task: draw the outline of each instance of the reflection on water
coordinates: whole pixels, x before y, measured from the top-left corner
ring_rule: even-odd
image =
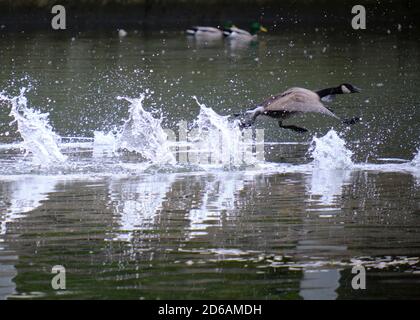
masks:
[[[114,211],[114,215],[120,231],[114,239],[130,241],[133,237],[133,233],[137,230],[147,230],[154,229],[159,219],[159,215],[162,209],[163,203],[166,199],[166,195],[169,191],[175,178],[173,175],[158,175],[152,176],[148,175],[138,179],[128,179],[124,180],[116,179],[111,179],[109,186],[110,208]]]
[[[355,40],[331,34],[309,33],[269,35],[252,44],[200,41],[169,33],[157,36],[117,38],[80,34],[72,40],[57,41],[47,35],[1,36],[0,97],[3,101],[0,113],[0,298],[146,298],[289,299],[418,298],[420,258],[419,154],[411,161],[418,145],[419,94],[417,88],[419,78],[418,41],[402,35],[364,35]],[[332,107],[341,116],[361,116],[364,122],[349,129],[321,117],[302,117],[295,121],[310,130],[310,134],[299,135],[279,129],[277,124],[269,119],[258,120],[257,127],[264,128],[264,144],[257,139],[249,158],[244,158],[240,132],[227,117],[291,86],[302,86],[315,89],[337,84],[347,80],[363,88],[363,94],[337,98]],[[9,127],[10,102],[19,95],[22,74],[35,80],[34,89],[20,100],[27,117]],[[68,277],[66,292],[56,292],[50,286],[53,265],[65,265]],[[362,264],[367,270],[367,289],[362,292],[351,289],[351,268]],[[180,120],[197,131],[191,142],[173,143]],[[129,99],[130,106],[116,96],[141,97],[146,91],[151,95],[146,101]],[[201,157],[193,165],[179,160],[184,154],[186,159]],[[18,134],[21,128],[31,128],[26,135]],[[216,161],[208,164],[209,152]],[[31,154],[23,157],[22,146]],[[47,161],[52,156],[60,161]],[[257,156],[264,149],[264,157]]]
[[[201,199],[199,203],[197,203],[197,208],[193,208],[189,210],[188,217],[190,221],[190,233],[189,237],[193,238],[196,236],[205,235],[207,228],[213,225],[220,225],[225,219],[232,219],[235,209],[239,209],[235,206],[236,202],[236,194],[242,190],[244,186],[243,178],[243,174],[231,174],[215,174],[205,181],[200,195]]]
[[[341,198],[343,185],[348,182],[350,177],[351,171],[347,170],[327,169],[322,169],[320,170],[314,170],[312,174],[308,176],[308,192],[312,201],[318,202],[325,206],[321,209],[325,211],[325,207],[331,207],[334,203],[337,198]]]
[[[300,284],[300,288],[301,288],[299,293],[302,298],[306,300],[331,300],[336,299],[338,295],[337,295],[336,291],[339,286],[340,275],[339,270],[334,269],[330,270],[313,271],[312,270],[304,272],[303,278]]]
[[[144,174],[138,177],[102,178],[95,182],[68,181],[64,184],[51,177],[15,177],[1,183],[2,231],[0,247],[2,297],[20,297],[24,295],[58,297],[49,287],[49,266],[62,263],[79,276],[69,281],[68,297],[136,297],[155,298],[176,297],[220,297],[332,299],[343,297],[360,297],[360,293],[353,292],[349,283],[351,276],[341,277],[356,264],[363,263],[373,275],[384,270],[382,277],[385,282],[388,275],[398,279],[410,275],[415,277],[419,270],[420,243],[417,236],[420,219],[418,201],[419,191],[413,176],[403,173],[368,173],[360,171],[340,171],[335,169],[301,173],[257,173],[232,172],[161,174]],[[377,287],[385,285],[373,280],[363,297],[374,297]],[[416,297],[415,285],[405,284],[405,297]],[[392,283],[388,283],[383,297],[393,297]],[[42,286],[26,279],[40,275]],[[78,252],[69,257],[58,252]],[[395,205],[394,194],[398,194],[400,205]],[[29,199],[27,190],[33,190]],[[400,182],[395,185],[396,176]]]
[[[18,219],[25,217],[27,213],[39,207],[43,201],[48,199],[48,194],[54,191],[55,186],[57,182],[56,178],[41,176],[30,176],[32,177],[17,178],[17,180],[12,180],[8,182],[4,182],[0,185],[2,197],[0,201],[1,214],[0,235],[6,234],[7,230],[7,225]]]
[[[7,297],[15,292],[15,284],[13,280],[17,273],[14,265],[18,259],[14,252],[9,250],[3,238],[7,233],[7,229],[9,225],[14,225],[16,221],[23,218],[33,210],[40,206],[42,202],[48,199],[48,194],[54,191],[55,186],[57,182],[55,178],[40,176],[33,176],[31,177],[18,178],[15,180],[8,181],[0,184],[1,195],[0,202],[0,293],[0,298]]]

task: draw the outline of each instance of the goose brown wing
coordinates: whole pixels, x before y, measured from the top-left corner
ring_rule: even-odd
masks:
[[[277,112],[306,113],[319,113],[327,115],[333,117],[338,118],[337,116],[325,107],[320,100],[319,96],[315,93],[309,90],[300,88],[292,88],[279,95],[272,97],[268,99],[262,103],[265,112]]]

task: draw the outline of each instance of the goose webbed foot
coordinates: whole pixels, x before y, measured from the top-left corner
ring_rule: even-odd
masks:
[[[288,129],[292,130],[296,132],[303,133],[308,132],[308,130],[304,128],[292,125],[283,125],[281,121],[278,122],[280,128]]]

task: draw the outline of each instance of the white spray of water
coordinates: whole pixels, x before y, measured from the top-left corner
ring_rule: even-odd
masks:
[[[348,169],[352,168],[353,164],[351,158],[353,154],[352,150],[347,149],[345,145],[345,141],[332,129],[324,136],[319,138],[318,137],[314,137],[311,144],[312,146],[310,150],[311,156],[314,158],[312,163],[315,168],[324,169]]]
[[[194,150],[197,151],[197,158],[195,162],[202,164],[231,165],[235,165],[252,164],[256,162],[256,158],[248,148],[252,141],[252,135],[249,129],[244,135],[236,122],[229,121],[228,116],[222,116],[218,114],[212,109],[207,107],[199,102],[196,97],[193,97],[200,108],[200,112],[197,118],[189,135],[190,139],[194,146]]]
[[[144,110],[142,104],[145,97],[144,94],[139,97],[141,98],[134,99],[123,97],[118,97],[119,100],[123,99],[131,103],[129,110],[129,118],[126,120],[116,138],[116,148],[119,149],[138,153],[145,158],[156,164],[160,164],[167,163],[174,164],[176,160],[169,147],[168,137],[161,125],[162,119],[158,119],[152,116],[152,114]]]
[[[307,186],[310,196],[315,196],[314,201],[321,204],[330,206],[334,204],[335,200],[342,194],[342,186],[349,180],[350,172],[346,169],[350,169],[354,166],[351,158],[353,153],[346,148],[344,141],[332,128],[324,137],[314,137],[311,144],[310,153],[313,158],[312,167],[312,173],[309,178]],[[326,211],[325,206],[320,209]]]
[[[417,152],[417,153],[412,161],[412,163],[415,167],[419,167],[420,169],[420,148]]]
[[[10,101],[11,107],[10,115],[15,119],[10,124],[16,123],[19,132],[23,140],[22,146],[28,155],[30,152],[33,156],[34,162],[41,165],[48,165],[55,162],[63,162],[66,160],[66,156],[62,154],[58,146],[60,138],[57,134],[54,133],[49,123],[48,113],[42,113],[27,106],[27,100],[25,96],[26,88],[21,88],[20,95],[13,98],[10,98],[0,95],[0,100]]]
[[[420,148],[417,152],[417,153],[411,163],[412,167],[414,167],[414,171],[413,169],[412,172],[413,175],[416,179],[418,185],[420,185]]]
[[[93,150],[93,157],[98,158],[109,156],[113,156],[115,154],[117,147],[117,143],[115,133],[111,131],[112,132],[105,133],[101,131],[94,131]]]

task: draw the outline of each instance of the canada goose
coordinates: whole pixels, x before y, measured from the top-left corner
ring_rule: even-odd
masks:
[[[349,119],[341,119],[331,111],[332,110],[324,106],[321,100],[327,100],[338,94],[359,93],[360,89],[348,83],[344,83],[336,87],[328,88],[316,91],[312,91],[307,89],[297,87],[288,89],[288,90],[280,94],[267,99],[252,110],[246,111],[249,117],[246,121],[241,121],[240,125],[242,128],[251,126],[259,115],[265,115],[274,118],[280,119],[278,123],[281,128],[290,129],[299,132],[307,132],[307,129],[291,125],[283,125],[282,121],[296,114],[303,113],[321,113],[335,118],[340,120],[345,124],[354,124],[360,121],[360,118],[356,117]]]
[[[267,32],[267,29],[261,25],[257,22],[253,22],[255,23],[252,23],[250,28],[250,32],[246,31],[247,30],[240,29],[234,26],[229,28],[226,28],[223,32],[227,39],[249,42],[249,41],[253,41],[257,39],[257,33],[261,31],[262,32]]]
[[[230,28],[237,28],[229,21],[223,25],[223,29],[218,28],[220,27],[198,26],[194,26],[186,30],[187,35],[196,37],[198,39],[209,40],[213,40],[222,39],[224,34],[224,30],[228,30]]]

